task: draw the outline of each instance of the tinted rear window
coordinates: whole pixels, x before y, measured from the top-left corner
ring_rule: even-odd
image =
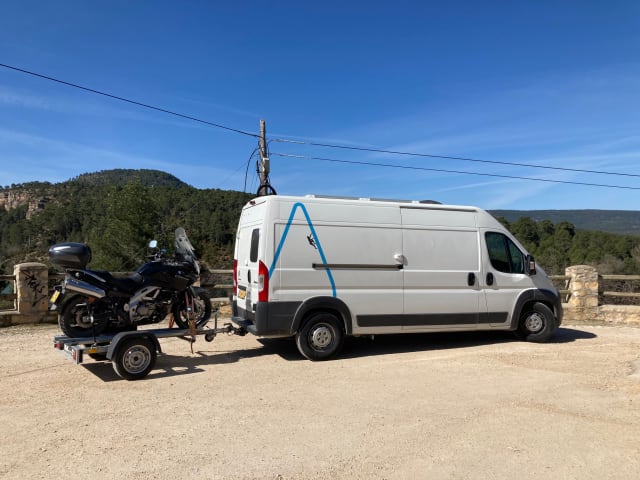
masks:
[[[250,257],[250,261],[255,263],[258,259],[258,250],[260,235],[260,230],[255,228],[252,232],[251,242]]]

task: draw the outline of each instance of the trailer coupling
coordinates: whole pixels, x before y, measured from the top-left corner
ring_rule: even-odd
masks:
[[[213,341],[215,337],[218,333],[225,333],[231,335],[245,336],[247,332],[243,327],[235,327],[230,323],[225,323],[222,327],[218,328],[211,329],[206,331],[205,336],[205,341],[209,342]]]

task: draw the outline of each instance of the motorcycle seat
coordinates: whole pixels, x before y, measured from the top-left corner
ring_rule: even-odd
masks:
[[[134,273],[124,277],[117,277],[106,271],[93,271],[111,285],[113,285],[115,290],[124,293],[133,293],[143,284],[143,277],[138,273]]]

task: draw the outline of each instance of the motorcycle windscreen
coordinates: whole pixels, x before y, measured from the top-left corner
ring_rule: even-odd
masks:
[[[198,275],[200,273],[199,264],[198,266],[197,258],[195,254],[195,250],[188,238],[185,231],[181,226],[175,230],[175,246],[176,252],[183,256],[184,258],[192,263]]]

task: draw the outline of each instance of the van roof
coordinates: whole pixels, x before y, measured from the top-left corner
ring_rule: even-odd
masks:
[[[347,201],[356,202],[387,203],[404,204],[444,209],[469,210],[477,211],[482,209],[476,206],[458,205],[449,205],[433,200],[417,200],[393,199],[365,197],[339,196],[309,194],[302,196],[278,195],[254,198],[248,203],[255,205],[257,201],[264,201],[269,198],[273,197],[284,200],[295,200],[310,199]]]
[[[343,202],[346,204],[350,203],[354,205],[358,204],[363,206],[368,204],[371,206],[377,205],[390,207],[397,206],[402,208],[438,211],[463,212],[472,212],[476,214],[476,226],[481,227],[505,230],[503,225],[490,213],[480,207],[472,206],[425,203],[417,200],[394,200],[370,198],[347,197],[312,195],[298,196],[274,195],[270,196],[256,197],[248,202],[242,210],[249,209],[255,206],[269,204],[277,204],[281,202],[290,202],[295,203],[299,202],[306,203],[305,200],[311,203],[316,203],[339,204]]]
[[[312,194],[308,194],[303,197],[306,198],[311,198],[334,199],[350,200],[373,201],[382,202],[401,203],[424,204],[436,204],[441,205],[442,203],[438,201],[434,200],[418,200],[396,199],[379,198],[369,197],[361,197],[339,196],[322,195]]]

